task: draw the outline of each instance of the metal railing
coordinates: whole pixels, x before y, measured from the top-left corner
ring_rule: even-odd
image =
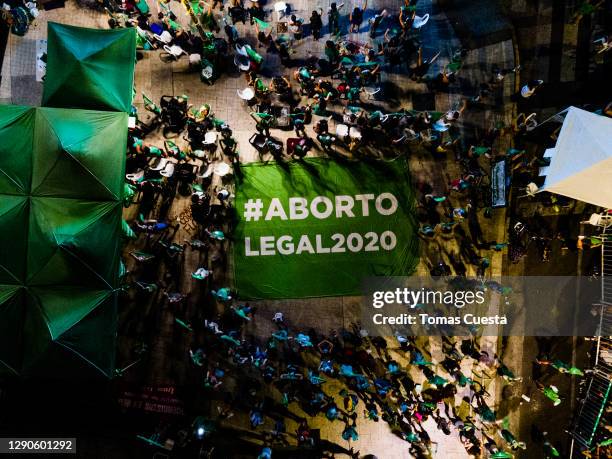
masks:
[[[574,450],[574,442],[578,443],[581,447],[587,449],[592,448],[600,422],[605,413],[606,408],[610,400],[610,395],[612,391],[612,231],[607,227],[603,227],[601,236],[602,240],[601,251],[601,301],[599,305],[599,328],[597,336],[594,360],[594,365],[585,394],[579,405],[571,431],[572,440],[572,450]]]

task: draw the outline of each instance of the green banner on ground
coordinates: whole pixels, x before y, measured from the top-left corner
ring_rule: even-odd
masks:
[[[269,299],[356,295],[361,294],[361,279],[370,276],[404,276],[412,274],[418,261],[417,225],[414,216],[414,200],[406,161],[380,162],[340,162],[324,159],[310,159],[288,164],[250,164],[242,166],[236,196],[238,222],[235,234],[234,263],[236,286],[239,296],[246,299]]]

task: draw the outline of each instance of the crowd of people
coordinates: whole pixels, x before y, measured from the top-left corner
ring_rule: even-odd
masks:
[[[370,336],[358,325],[326,334],[314,329],[303,330],[286,321],[281,310],[273,316],[273,331],[265,337],[251,335],[253,321],[261,321],[255,307],[240,301],[240,294],[224,284],[234,188],[233,177],[240,177],[241,149],[229,123],[216,117],[210,105],[192,106],[187,95],[164,96],[157,102],[142,94],[146,114],[133,109],[136,125],[129,132],[125,203],[137,218],[124,226],[126,239],[137,239],[130,254],[136,267],[126,275],[128,297],[141,301],[156,296],[171,305],[177,330],[190,335],[192,344],[188,352],[193,371],[215,406],[204,418],[218,428],[229,425],[237,412],[247,413],[262,459],[271,459],[274,449],[296,444],[332,457],[336,452],[358,457],[359,419],[387,423],[392,433],[406,442],[406,449],[415,457],[431,457],[435,446],[424,424],[431,420],[446,436],[456,432],[469,455],[502,458],[527,447],[526,440],[514,437],[507,420],[496,413],[484,380],[512,384],[521,382],[493,351],[480,348],[478,339],[442,338],[443,360],[435,361],[423,340],[398,334],[391,340]],[[160,50],[162,58],[172,62],[185,56],[204,82],[213,85],[224,73],[242,72],[248,86],[240,95],[248,105],[254,130],[249,142],[262,156],[304,158],[308,153],[353,156],[381,153],[406,154],[417,148],[453,161],[455,174],[444,183],[418,182],[420,235],[427,245],[441,238],[455,238],[459,252],[449,254],[450,267],[442,257],[429,260],[431,276],[488,275],[493,254],[509,249],[513,262],[525,255],[524,226],[514,224],[508,242],[486,240],[480,228],[479,218],[492,216],[490,167],[503,158],[513,173],[532,174],[542,161],[527,154],[521,140],[533,127],[533,117],[519,114],[513,126],[494,125],[483,131],[466,135],[462,122],[464,115],[498,94],[507,75],[516,74],[521,68],[492,68],[489,77],[445,112],[399,109],[393,113],[365,103],[381,92],[383,73],[393,71],[406,72],[414,82],[426,84],[430,92],[444,92],[456,87],[467,51],[456,50],[441,69],[431,72],[441,53],[426,55],[419,31],[427,25],[428,15],[418,16],[414,0],[406,0],[400,11],[378,10],[366,21],[368,1],[352,6],[333,3],[326,12],[314,8],[308,23],[288,9],[276,12],[288,23],[286,32],[275,31],[263,2],[185,2],[192,24],[180,24],[169,3],[162,2],[156,17],[145,0],[123,3],[120,9],[108,7],[110,27],[136,27],[140,51]],[[180,280],[187,252],[199,261],[190,276],[202,295],[217,306],[189,315]],[[311,426],[315,416],[343,426],[341,436],[349,448],[321,440]],[[215,448],[214,434],[197,417],[186,441],[199,441],[208,452]],[[325,40],[323,54],[296,60],[292,49],[310,36],[313,41]],[[538,356],[537,365],[581,377],[583,372],[547,353]],[[561,457],[558,450],[539,429],[536,447],[543,458]],[[564,400],[556,387],[537,382],[534,387],[556,407]],[[536,80],[525,83],[512,99],[520,103],[532,97],[544,82]],[[264,78],[265,60],[276,54],[284,71]],[[171,214],[177,194],[192,199],[182,215]],[[256,41],[240,35],[236,23],[253,24]],[[498,139],[510,132],[516,147],[499,152]],[[362,31],[367,22],[369,43],[357,43],[350,34]],[[286,143],[272,134],[277,128],[296,133]],[[176,242],[179,229],[192,235],[190,242]],[[546,237],[541,237],[541,259],[547,260]],[[348,35],[343,30],[342,14],[348,14]],[[289,421],[298,427],[289,433]]]
[[[276,325],[267,340],[258,341],[251,337],[244,339],[243,326],[256,319],[256,309],[247,304],[236,302],[220,318],[199,324],[206,331],[203,342],[189,352],[193,363],[204,375],[204,386],[213,392],[222,393],[218,420],[225,420],[239,410],[248,411],[253,431],[263,430],[264,450],[288,444],[287,420],[292,419],[298,426],[295,435],[298,445],[315,447],[315,438],[309,426],[309,418],[319,417],[343,425],[342,438],[357,449],[359,437],[357,419],[364,418],[372,422],[386,422],[394,434],[407,442],[407,449],[413,457],[431,457],[434,446],[424,425],[430,417],[444,434],[449,435],[455,429],[469,454],[478,457],[482,454],[496,458],[513,457],[511,451],[526,449],[526,443],[515,438],[507,424],[486,401],[489,394],[483,381],[497,378],[509,384],[520,380],[497,356],[479,347],[478,340],[471,338],[464,339],[442,338],[444,359],[435,364],[416,338],[397,334],[393,343],[379,337],[371,337],[356,324],[351,329],[322,334],[314,330],[294,330],[285,320],[282,312],[277,312],[272,320]],[[563,373],[582,375],[582,371],[544,355],[538,358],[538,364],[550,366]],[[562,400],[556,387],[538,384],[538,389],[557,406]],[[542,458],[560,457],[558,451],[541,435]],[[238,382],[239,392],[224,392],[225,380]],[[337,446],[328,452],[343,452],[359,458],[353,448],[343,450]],[[262,426],[267,419],[275,426],[270,432]],[[292,407],[297,407],[308,416],[297,415]],[[465,366],[471,367],[470,377],[463,373]],[[402,365],[394,358],[400,358],[410,364]],[[261,458],[269,457],[262,452]]]

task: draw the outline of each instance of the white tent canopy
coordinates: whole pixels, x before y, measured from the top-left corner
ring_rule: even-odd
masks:
[[[540,169],[540,175],[546,175],[545,182],[540,191],[546,191],[562,195],[585,202],[612,209],[612,119],[579,109],[575,107],[570,107],[566,116],[555,147],[546,151],[545,157],[551,157],[550,166]]]

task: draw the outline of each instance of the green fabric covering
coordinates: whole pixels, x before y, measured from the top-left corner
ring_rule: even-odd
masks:
[[[369,276],[404,276],[412,274],[418,260],[418,239],[414,214],[414,198],[406,162],[402,160],[390,162],[338,162],[322,159],[307,159],[303,161],[280,165],[255,163],[241,166],[242,181],[237,184],[236,199],[238,223],[234,236],[234,263],[236,287],[240,298],[292,298],[357,295],[362,293],[362,280]],[[336,196],[343,200],[354,199],[353,215],[339,214],[334,210],[326,217],[318,218],[310,212],[312,199],[329,199],[333,204]],[[372,195],[377,197],[384,193],[391,193],[399,203],[393,214],[383,215],[377,212],[374,199],[370,200],[368,215],[364,215],[362,203],[353,197],[360,195]],[[308,203],[309,214],[303,218],[291,218],[289,201],[296,198],[305,198]],[[247,214],[245,205],[258,199],[263,202],[262,215],[258,218]],[[383,249],[382,234],[389,232],[395,235],[396,243],[392,248],[385,237],[387,249]],[[267,212],[279,203],[283,207],[286,219]],[[274,237],[273,248],[262,251],[262,238]],[[308,238],[313,250],[298,250],[304,235]],[[285,235],[284,249],[278,250],[278,240]],[[286,248],[290,243],[295,248],[288,253]],[[342,244],[337,242],[341,238],[347,240]],[[364,242],[359,249],[359,239]],[[319,205],[320,212],[326,206]]]
[[[116,290],[118,282],[125,146],[127,139],[127,114],[84,110],[0,106],[0,238],[2,245],[0,252],[0,374],[54,377],[88,377],[99,373],[111,378],[114,368],[114,348],[116,324]]]
[[[54,107],[92,109],[130,112],[136,53],[136,30],[132,28],[109,30],[88,29],[49,22],[48,27],[48,46],[47,71],[44,85],[42,106]]]

